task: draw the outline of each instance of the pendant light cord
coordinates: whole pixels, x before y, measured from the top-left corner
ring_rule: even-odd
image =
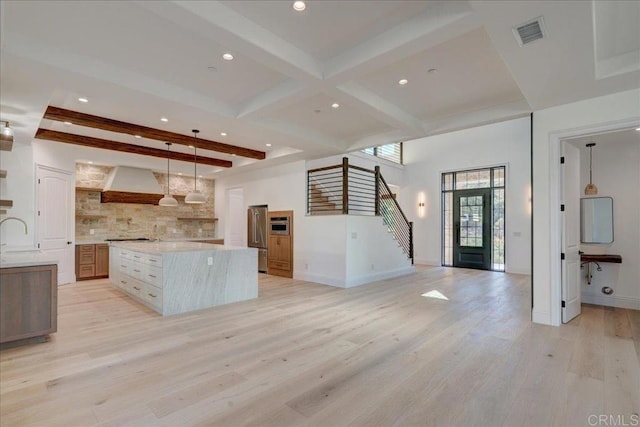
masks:
[[[198,191],[197,190],[197,135],[200,131],[196,129],[191,130],[194,134],[194,192]]]
[[[167,186],[166,193],[168,197],[170,194],[170,177],[169,179],[170,173],[170,148],[171,144],[170,142],[166,142],[167,148]]]

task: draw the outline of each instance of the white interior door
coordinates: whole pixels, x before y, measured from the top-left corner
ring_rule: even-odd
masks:
[[[37,231],[36,238],[38,246],[43,252],[58,260],[58,284],[70,283],[75,281],[74,236],[74,207],[75,203],[73,173],[43,166],[37,164]]]
[[[246,246],[245,229],[246,231],[246,212],[244,204],[244,195],[242,187],[228,190],[228,203],[227,220],[228,218],[227,234],[228,236],[225,243],[234,246]]]
[[[562,142],[564,159],[562,179],[562,197],[564,209],[561,213],[563,226],[562,241],[562,252],[564,256],[562,263],[562,322],[566,323],[581,313],[580,270],[580,258],[579,254],[580,242],[580,214],[579,207],[581,190],[580,185],[580,156],[578,148],[566,142]]]

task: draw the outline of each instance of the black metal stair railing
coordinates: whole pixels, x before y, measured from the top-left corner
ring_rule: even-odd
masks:
[[[414,257],[413,250],[413,223],[408,220],[405,215],[381,174],[378,172],[377,176],[378,180],[378,193],[379,213],[382,217],[384,223],[392,233],[394,237],[403,250],[412,261]]]
[[[380,172],[379,167],[372,170],[349,164],[346,156],[341,164],[307,170],[307,214],[314,215],[347,214],[370,215],[382,216],[384,223],[408,257],[413,261],[413,223],[408,220],[399,205]]]

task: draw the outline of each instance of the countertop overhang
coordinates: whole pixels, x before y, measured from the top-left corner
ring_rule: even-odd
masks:
[[[159,254],[185,252],[203,252],[205,251],[216,252],[246,250],[255,250],[257,253],[257,249],[253,248],[242,247],[196,242],[174,241],[156,241],[154,242],[111,242],[111,246],[139,252]]]
[[[38,250],[31,250],[29,251],[3,252],[0,257],[0,268],[6,268],[27,267],[49,265],[58,265],[60,261],[49,254],[43,253]]]

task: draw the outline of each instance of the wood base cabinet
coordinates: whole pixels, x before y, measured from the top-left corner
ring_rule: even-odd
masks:
[[[101,278],[105,278],[109,276],[109,246],[106,244],[82,244],[76,245],[76,281]]]
[[[273,218],[280,219],[287,218],[288,224],[288,228],[286,234],[277,233],[273,233],[269,226],[267,253],[267,274],[291,278],[293,277],[293,211],[272,211],[268,213],[268,223],[271,224]]]
[[[25,267],[5,268],[0,269],[0,344],[21,340],[25,343],[32,342],[27,340],[40,337],[43,342],[45,336],[57,331],[57,265],[50,265]]]

